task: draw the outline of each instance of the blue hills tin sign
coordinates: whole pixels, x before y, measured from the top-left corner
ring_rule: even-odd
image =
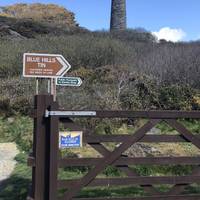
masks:
[[[82,147],[82,134],[84,134],[80,131],[67,131],[63,132],[59,132],[59,147],[60,149],[69,148],[78,148]]]

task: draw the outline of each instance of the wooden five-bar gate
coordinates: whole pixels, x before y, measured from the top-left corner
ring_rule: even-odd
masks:
[[[179,111],[68,111],[60,110],[57,102],[53,102],[53,97],[49,95],[37,95],[35,99],[34,126],[34,139],[33,152],[28,159],[29,166],[32,166],[32,184],[31,191],[29,195],[29,199],[40,200],[100,200],[108,199],[115,200],[200,200],[200,194],[183,194],[184,188],[191,184],[196,184],[200,183],[200,156],[192,157],[126,157],[122,154],[135,143],[141,142],[150,143],[173,143],[186,142],[191,143],[200,149],[200,138],[198,134],[194,134],[180,123],[178,119],[200,119],[200,111],[185,112]],[[59,123],[63,123],[65,128],[69,128],[72,130],[77,130],[76,124],[72,119],[81,117],[90,118],[98,118],[102,119],[109,118],[145,118],[149,120],[144,125],[132,134],[122,135],[98,135],[88,130],[84,130],[83,135],[84,144],[88,144],[103,156],[96,158],[61,158],[59,155]],[[143,188],[147,195],[140,197],[117,197],[81,198],[78,193],[85,187],[108,186],[132,186],[137,185]],[[190,165],[195,166],[191,174],[183,176],[141,176],[129,167],[135,165],[142,165]],[[86,175],[79,179],[67,180],[58,180],[58,168],[69,167],[75,166],[91,166],[90,170]],[[145,134],[162,121],[164,121],[178,132],[178,135],[153,135]],[[107,178],[96,178],[98,174],[102,172],[108,166],[113,166],[123,171],[126,175],[125,177]],[[153,185],[161,185],[164,184],[174,185],[168,192],[163,193],[156,190]],[[108,150],[102,143],[115,142],[120,144],[112,151]],[[59,189],[65,189],[62,195],[58,195]]]

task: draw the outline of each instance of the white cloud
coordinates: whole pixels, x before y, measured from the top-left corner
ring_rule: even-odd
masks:
[[[156,36],[159,39],[157,40],[164,39],[167,41],[170,41],[175,42],[182,41],[186,35],[186,33],[181,29],[175,29],[168,27],[164,27],[162,28],[157,32],[152,32],[152,34]]]

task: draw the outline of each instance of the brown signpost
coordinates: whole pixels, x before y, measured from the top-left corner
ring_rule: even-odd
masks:
[[[26,77],[46,78],[52,78],[61,77],[72,67],[62,55],[52,54],[43,54],[29,53],[25,53],[23,57],[23,76]]]

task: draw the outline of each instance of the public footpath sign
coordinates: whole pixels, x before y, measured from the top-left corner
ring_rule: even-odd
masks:
[[[72,67],[62,55],[52,54],[43,54],[29,53],[25,53],[23,57],[23,76],[26,77],[48,78],[54,78],[61,77]]]
[[[80,131],[66,131],[64,132],[59,132],[59,147],[60,149],[69,148],[77,148],[82,147],[82,132]]]
[[[57,78],[56,81],[56,85],[65,86],[76,86],[78,87],[82,85],[82,81],[81,78],[77,77],[60,77],[62,78]]]

